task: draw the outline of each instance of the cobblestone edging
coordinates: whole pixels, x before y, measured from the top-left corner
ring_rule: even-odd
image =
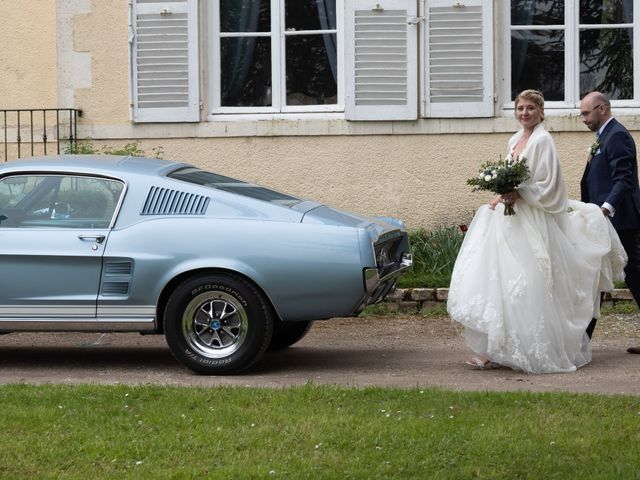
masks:
[[[390,311],[407,312],[413,312],[431,309],[447,300],[448,296],[448,288],[398,288],[385,298],[385,304]],[[633,298],[628,289],[615,289],[610,292],[605,292],[604,297],[604,303],[610,302],[614,304],[619,301],[633,301]]]

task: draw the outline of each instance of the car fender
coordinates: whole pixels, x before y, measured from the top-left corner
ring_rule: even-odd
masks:
[[[362,253],[360,248],[361,234],[357,228],[282,222],[236,220],[204,218],[174,218],[140,223],[112,232],[105,248],[105,262],[115,258],[130,257],[134,264],[132,285],[128,301],[134,304],[157,303],[162,291],[178,276],[206,269],[222,269],[236,272],[250,279],[263,291],[283,320],[309,320],[348,315],[356,308],[364,292]],[[155,238],[151,245],[143,240],[148,238]]]

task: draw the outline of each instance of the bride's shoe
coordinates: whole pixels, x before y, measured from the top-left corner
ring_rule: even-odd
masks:
[[[479,370],[492,369],[496,369],[501,367],[501,365],[497,363],[493,362],[489,359],[483,360],[478,357],[472,357],[469,361],[465,361],[465,364]]]

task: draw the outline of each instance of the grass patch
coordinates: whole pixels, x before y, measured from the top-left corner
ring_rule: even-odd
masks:
[[[426,317],[440,317],[449,316],[446,308],[446,302],[438,302],[430,306],[422,308],[419,313]]]
[[[552,393],[458,393],[427,389],[351,389],[312,385],[278,390],[234,387],[184,388],[149,386],[43,386],[7,385],[0,387],[0,405],[2,412],[0,478],[251,478],[338,479],[563,478],[637,478],[640,465],[640,398],[628,396],[619,397]]]
[[[604,302],[601,306],[601,315],[624,314],[635,314],[640,313],[640,311],[635,301],[618,301],[614,302]]]
[[[443,273],[417,272],[410,270],[402,276],[401,276],[397,283],[398,288],[448,288],[451,280],[451,270]]]
[[[377,304],[370,305],[358,315],[361,317],[394,316],[403,315],[414,317],[419,316],[430,317],[428,318],[447,316],[446,302],[433,302],[433,304],[429,306],[424,306],[419,310],[415,309],[404,311],[399,311],[387,303],[382,302]]]
[[[387,303],[382,302],[367,306],[358,316],[363,317],[382,316],[393,315],[395,314]]]

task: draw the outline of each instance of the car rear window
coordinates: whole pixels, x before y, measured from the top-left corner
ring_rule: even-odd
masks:
[[[245,182],[229,177],[206,171],[193,167],[187,167],[175,171],[169,174],[168,177],[190,183],[209,187],[228,192],[276,204],[287,206],[291,206],[301,202],[298,198],[275,191],[268,188]]]

